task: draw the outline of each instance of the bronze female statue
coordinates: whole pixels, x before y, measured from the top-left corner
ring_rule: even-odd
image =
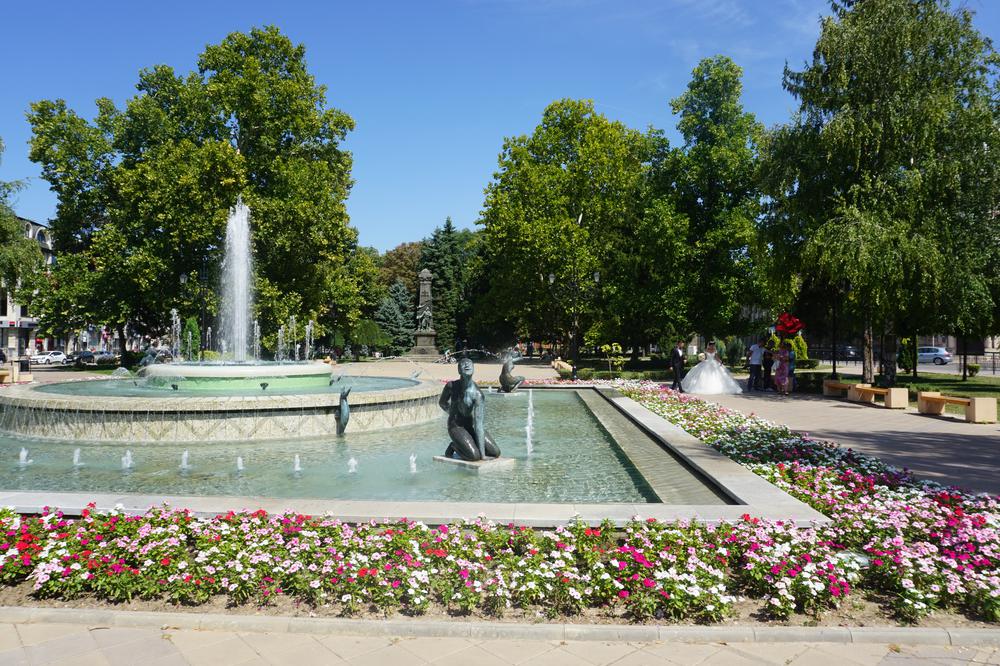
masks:
[[[464,357],[458,363],[459,379],[448,382],[443,389],[439,401],[440,408],[448,412],[448,430],[451,441],[445,453],[446,458],[456,453],[464,460],[473,461],[499,457],[500,450],[493,439],[485,430],[485,397],[472,378],[474,369],[472,361]]]

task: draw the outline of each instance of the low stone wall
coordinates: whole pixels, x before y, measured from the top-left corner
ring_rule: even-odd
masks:
[[[44,394],[27,386],[6,391],[0,398],[0,430],[22,436],[64,440],[143,443],[172,442],[262,441],[306,437],[322,437],[336,434],[336,416],[339,406],[339,394],[216,397],[112,398]],[[349,402],[351,410],[348,432],[376,430],[430,421],[442,415],[437,403],[441,388],[438,382],[424,381],[413,387],[352,394]]]

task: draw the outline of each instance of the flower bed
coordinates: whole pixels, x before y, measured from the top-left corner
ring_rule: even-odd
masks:
[[[145,598],[197,605],[223,595],[231,604],[265,604],[281,596],[348,614],[364,611],[422,613],[434,608],[499,615],[512,608],[558,616],[596,609],[640,621],[650,617],[713,622],[729,615],[738,596],[762,600],[770,616],[782,619],[797,611],[816,613],[837,606],[846,596],[868,591],[888,600],[895,614],[913,621],[936,608],[954,608],[981,620],[1000,621],[997,528],[1000,511],[994,498],[971,496],[925,484],[874,459],[790,433],[787,429],[648,384],[616,383],[622,391],[831,517],[832,525],[799,530],[790,523],[763,521],[748,515],[734,524],[665,523],[636,519],[621,529],[572,524],[547,532],[481,521],[435,526],[415,522],[347,524],[328,517],[241,512],[200,519],[183,510],[156,508],[139,517],[91,510],[72,520],[56,511],[22,517],[9,510],[0,511],[0,584],[15,585],[30,581],[35,596],[65,599],[91,597],[114,602]]]

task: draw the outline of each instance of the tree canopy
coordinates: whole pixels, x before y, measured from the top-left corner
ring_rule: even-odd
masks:
[[[25,236],[24,223],[14,212],[11,206],[11,198],[21,185],[17,182],[8,182],[0,181],[0,292],[6,291],[17,296],[19,291],[26,291],[29,298],[31,290],[36,284],[36,278],[42,267],[42,254],[36,241]],[[4,149],[4,142],[0,138],[0,158]],[[1,292],[0,297],[6,297]]]
[[[163,64],[140,71],[136,94],[120,110],[108,99],[98,99],[98,116],[89,123],[57,99],[34,103],[28,116],[32,128],[31,153],[59,200],[52,226],[60,257],[51,294],[43,295],[41,306],[48,320],[61,320],[67,304],[103,323],[149,333],[164,330],[171,306],[188,315],[199,312],[205,280],[214,288],[221,256],[227,212],[240,195],[251,209],[258,316],[266,334],[291,315],[314,319],[322,326],[355,324],[373,296],[364,289],[374,272],[370,259],[357,254],[357,232],[349,226],[344,202],[351,188],[351,155],[340,146],[354,124],[348,114],[327,106],[326,91],[307,70],[304,46],[294,44],[275,27],[230,34],[221,43],[208,46],[199,58],[197,71],[182,76]],[[210,312],[217,309],[213,294],[208,296]],[[182,273],[192,278],[181,284]]]

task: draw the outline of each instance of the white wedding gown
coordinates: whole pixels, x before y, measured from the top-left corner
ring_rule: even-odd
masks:
[[[716,354],[706,352],[706,358],[691,369],[683,379],[681,385],[685,392],[699,394],[737,394],[742,393],[742,388],[732,377],[728,371],[716,358]]]

